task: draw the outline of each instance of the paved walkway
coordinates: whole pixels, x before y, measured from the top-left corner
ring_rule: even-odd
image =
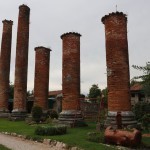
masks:
[[[14,137],[9,135],[1,134],[0,132],[0,144],[4,145],[9,148],[13,150],[60,150],[60,149],[56,147],[52,147],[49,145],[48,145],[41,143],[36,142],[23,139],[18,137]]]

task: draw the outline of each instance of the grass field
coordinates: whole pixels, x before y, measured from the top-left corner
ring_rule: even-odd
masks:
[[[38,136],[34,134],[34,131],[37,125],[29,125],[22,121],[17,122],[11,121],[9,121],[5,119],[0,119],[0,132],[14,132],[18,134],[24,135],[35,138],[47,138],[59,141],[66,143],[71,146],[76,146],[82,148],[86,150],[108,150],[115,149],[115,147],[106,147],[105,145],[98,143],[91,142],[87,141],[87,133],[90,132],[95,131],[95,129],[96,123],[88,123],[88,125],[87,127],[73,128],[68,128],[67,134],[63,135],[55,136]],[[147,142],[145,143],[150,146],[150,138],[143,138],[143,142]]]
[[[12,150],[8,148],[7,148],[4,146],[0,144],[0,150]]]

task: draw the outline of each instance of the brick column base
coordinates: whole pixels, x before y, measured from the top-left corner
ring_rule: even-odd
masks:
[[[137,121],[135,120],[135,116],[132,111],[120,111],[121,117],[122,123],[121,121],[122,125],[122,128],[126,127],[128,128],[132,128],[137,126]],[[117,112],[113,111],[108,111],[107,118],[105,122],[105,127],[111,126],[115,128],[117,128],[117,122],[116,120]]]
[[[11,115],[10,114],[8,110],[4,110],[6,111],[0,109],[0,118],[7,118]]]
[[[84,122],[84,120],[82,114],[80,110],[63,110],[60,114],[58,119],[60,123],[68,125],[72,127],[72,126],[76,126],[76,123],[79,122]]]
[[[27,116],[27,111],[23,110],[14,109],[11,114],[9,119],[13,121],[17,121],[16,120],[18,121],[25,120],[25,119]]]

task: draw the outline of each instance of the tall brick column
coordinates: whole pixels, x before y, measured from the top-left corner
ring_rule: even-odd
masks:
[[[126,15],[121,12],[116,12],[105,16],[102,19],[102,21],[105,26],[106,46],[106,50],[107,70],[107,74],[108,94],[108,117],[107,119],[110,124],[116,124],[116,118],[117,112],[121,112],[122,120],[122,124],[125,125],[131,124],[135,124],[133,112],[132,114],[131,109],[130,88],[129,63],[128,52],[127,27],[127,19]]]
[[[63,44],[63,61],[62,80],[63,97],[62,104],[62,111],[60,115],[59,120],[64,121],[69,121],[80,120],[82,119],[79,102],[80,94],[80,37],[81,35],[77,33],[71,32],[70,32],[62,35],[61,37]]]
[[[49,84],[49,67],[50,55],[50,51],[52,51],[48,48],[42,47],[36,47],[35,50],[36,54],[35,59],[35,72],[34,89],[34,106],[37,105],[41,107],[45,112],[48,108],[48,100]]]
[[[9,20],[5,20],[1,22],[3,22],[3,29],[2,38],[1,47],[0,64],[0,116],[6,112],[8,112],[8,107],[9,91],[9,82],[10,66],[11,50],[12,34],[12,29],[13,21]]]
[[[25,5],[21,5],[19,8],[18,26],[17,39],[16,56],[15,73],[14,93],[14,102],[13,115],[18,115],[18,113],[23,115],[26,111],[27,90],[27,79],[28,61],[28,54],[29,36],[29,23],[30,9],[29,7]]]

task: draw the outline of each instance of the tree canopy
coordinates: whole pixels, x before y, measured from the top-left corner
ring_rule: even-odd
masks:
[[[98,86],[98,84],[93,84],[89,91],[89,98],[96,98],[101,96],[101,91]]]
[[[148,62],[147,61],[146,66],[142,66],[132,65],[133,68],[143,72],[143,75],[134,77],[133,80],[141,79],[141,83],[143,86],[143,92],[144,90],[145,94],[150,95],[150,62]]]
[[[9,86],[9,99],[13,99],[14,97],[14,83],[13,85],[10,81]]]

